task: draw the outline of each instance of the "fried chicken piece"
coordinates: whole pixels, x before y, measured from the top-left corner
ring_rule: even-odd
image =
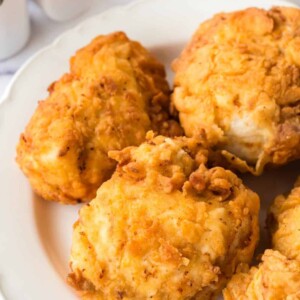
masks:
[[[98,36],[88,45],[77,52],[70,62],[70,72],[49,87],[49,97],[40,103],[21,137],[17,150],[17,162],[30,181],[31,185],[37,193],[45,199],[57,201],[63,203],[74,203],[91,200],[96,195],[96,191],[101,184],[110,177],[114,170],[116,163],[106,155],[110,150],[119,149],[132,145],[137,145],[144,141],[146,133],[149,129],[172,135],[180,135],[180,126],[174,121],[169,120],[168,110],[169,104],[169,90],[163,66],[154,58],[139,43],[130,41],[124,33],[119,32],[104,36]]]
[[[73,241],[70,263],[72,271],[67,281],[79,291],[82,299],[114,300],[119,299],[202,299],[213,299],[234,271],[238,264],[250,262],[258,239],[258,222],[259,198],[255,193],[245,187],[240,179],[230,171],[217,167],[209,169],[205,167],[207,150],[194,140],[183,137],[172,139],[161,136],[153,138],[150,133],[148,141],[137,147],[129,147],[121,151],[110,152],[110,156],[118,161],[117,169],[113,176],[99,188],[96,198],[80,210],[80,218],[74,226]]]
[[[299,255],[300,244],[300,177],[296,182],[295,187],[287,197],[281,195],[276,198],[271,208],[269,223],[272,227],[272,237],[273,249],[266,250],[262,258],[262,262],[258,267],[254,267],[249,270],[246,269],[234,276],[224,291],[225,300],[287,300],[293,300],[300,299],[300,253]]]
[[[223,292],[224,298],[226,300],[295,300],[300,299],[300,262],[295,260],[290,260],[279,252],[270,249],[266,250],[262,258],[262,263],[257,267],[252,267],[249,272],[244,271],[234,275],[226,288]]]
[[[300,119],[299,115],[300,107],[300,10],[295,8],[276,7],[268,11],[256,8],[251,8],[231,13],[222,13],[201,24],[190,42],[179,57],[172,63],[175,74],[172,102],[179,112],[180,120],[187,136],[205,136],[211,145],[223,151],[224,156],[231,161],[242,171],[250,171],[255,174],[260,174],[266,164],[278,166],[300,157]],[[234,154],[239,159],[235,159],[228,151]]]
[[[271,224],[273,233],[272,238],[273,248],[279,251],[290,259],[297,259],[300,263],[300,176],[296,182],[295,186],[287,197],[281,195],[276,198],[271,208]]]

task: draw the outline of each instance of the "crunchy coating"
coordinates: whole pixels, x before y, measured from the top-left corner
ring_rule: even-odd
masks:
[[[249,272],[242,272],[235,275],[233,277],[223,292],[224,298],[226,300],[300,300],[300,262],[294,260],[290,260],[279,252],[270,249],[265,251],[264,255],[262,257],[262,263],[257,267],[252,267]]]
[[[300,68],[300,10],[295,8],[275,7],[268,11],[256,8],[251,8],[231,13],[221,13],[200,25],[190,42],[179,57],[173,63],[173,68],[176,73],[174,81],[174,92],[172,98],[173,103],[179,112],[180,120],[187,136],[205,136],[210,144],[223,151],[224,156],[231,162],[232,156],[229,151],[245,162],[238,161],[235,163],[240,170],[260,174],[266,164],[275,165],[281,165],[300,157]]]
[[[114,300],[119,299],[213,299],[223,286],[240,262],[250,263],[258,238],[258,222],[259,198],[255,193],[245,187],[240,179],[232,172],[219,167],[207,169],[203,163],[197,168],[198,163],[206,161],[207,150],[193,140],[184,137],[175,139],[158,136],[137,147],[129,147],[121,151],[113,151],[109,155],[118,161],[117,169],[113,176],[99,188],[96,198],[80,210],[80,217],[74,226],[73,241],[70,262],[71,272],[67,281],[79,291],[82,299]]]
[[[270,216],[273,234],[272,239],[273,248],[279,251],[290,259],[297,259],[300,263],[300,176],[296,182],[295,186],[287,197],[281,195],[276,198],[271,208],[271,212]]]
[[[300,299],[300,256],[299,252],[300,246],[300,177],[296,182],[295,186],[287,197],[281,195],[276,198],[271,208],[269,222],[272,227],[272,239],[273,249],[266,250],[262,258],[262,263],[257,267],[252,267],[249,272],[246,268],[232,278],[224,291],[225,300],[257,300],[293,300]]]
[[[144,49],[139,43],[132,41],[122,32],[117,32],[112,34],[95,38],[91,43],[77,52],[70,62],[70,72],[49,87],[49,95],[47,99],[40,102],[35,112],[20,139],[17,149],[17,161],[22,170],[27,175],[34,190],[45,199],[66,203],[74,203],[91,200],[95,195],[98,187],[111,176],[116,164],[107,154],[110,150],[121,149],[127,146],[140,144],[145,138],[146,132],[150,129],[172,135],[180,135],[180,129],[176,122],[169,120],[168,110],[169,102],[169,90],[163,66]]]

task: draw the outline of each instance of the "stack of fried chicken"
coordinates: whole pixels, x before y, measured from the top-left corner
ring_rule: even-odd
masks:
[[[236,12],[219,14],[201,24],[188,44],[172,66],[175,73],[173,92],[168,86],[163,65],[139,43],[131,40],[122,32],[99,36],[70,59],[70,71],[49,87],[49,97],[39,103],[17,146],[17,161],[36,193],[45,199],[65,204],[88,203],[80,209],[79,218],[74,227],[68,283],[77,289],[82,299],[114,300],[119,299],[181,299],[214,299],[223,291],[224,300],[269,300],[300,299],[300,180],[288,197],[278,196],[270,210],[269,225],[273,244],[264,252],[260,265],[249,268],[259,239],[259,217],[260,201],[258,195],[245,186],[236,173],[249,172],[255,175],[261,175],[265,168],[279,167],[300,157],[300,9],[277,7],[269,10],[251,8]]]

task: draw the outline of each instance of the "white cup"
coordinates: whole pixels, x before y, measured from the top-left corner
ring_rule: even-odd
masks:
[[[93,0],[35,0],[43,9],[49,18],[50,18],[56,21],[65,21],[73,18],[77,16],[89,8]]]
[[[27,0],[0,0],[0,60],[7,58],[11,56],[20,50],[26,43],[29,37],[30,31],[30,25],[28,12],[27,7]]]

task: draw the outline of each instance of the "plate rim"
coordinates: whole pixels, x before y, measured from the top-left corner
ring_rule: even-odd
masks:
[[[19,80],[34,61],[44,54],[48,51],[50,51],[58,45],[66,37],[73,32],[78,31],[87,24],[95,19],[102,21],[106,16],[114,13],[120,11],[124,12],[135,8],[139,5],[143,5],[145,3],[151,3],[153,0],[138,0],[130,3],[121,5],[117,5],[98,14],[88,17],[84,20],[79,22],[76,26],[61,33],[53,42],[46,46],[42,48],[35,53],[29,58],[25,61],[13,77],[5,90],[3,96],[1,97],[2,101],[0,104],[0,133],[1,131],[1,121],[2,113],[5,113],[5,109],[12,103],[19,102],[17,101],[11,101],[13,97],[13,92]],[[286,0],[277,0],[276,2],[286,6],[292,6],[297,7],[297,5]],[[273,0],[265,0],[261,2],[261,5],[268,4],[272,5]],[[0,205],[1,208],[6,206]]]
[[[0,98],[0,114],[3,109],[5,103],[9,102],[12,91],[15,83],[18,79],[33,62],[40,56],[46,52],[50,50],[56,46],[67,36],[71,33],[79,30],[94,19],[103,18],[107,15],[112,14],[116,11],[125,10],[129,10],[145,2],[151,2],[151,0],[133,0],[132,2],[125,4],[121,4],[114,6],[94,15],[90,16],[85,19],[81,21],[74,27],[66,30],[61,33],[51,42],[47,45],[38,50],[29,57],[23,62],[19,68],[12,77],[9,82]],[[279,0],[284,1],[286,0]]]

